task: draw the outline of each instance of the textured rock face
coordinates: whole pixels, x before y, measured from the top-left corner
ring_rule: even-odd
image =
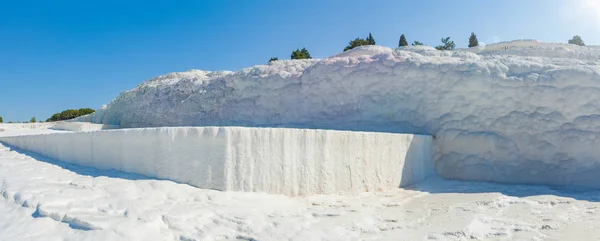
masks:
[[[463,51],[438,51],[428,47],[409,47],[394,49],[375,46],[362,47],[327,58],[318,60],[279,61],[234,72],[217,72],[193,71],[167,75],[144,83],[133,90],[123,93],[105,108],[92,115],[79,119],[99,123],[119,125],[123,127],[232,125],[298,127],[428,134],[434,135],[436,171],[442,176],[455,179],[600,187],[600,148],[596,148],[600,142],[600,49],[528,41],[504,43],[489,49],[471,49]]]
[[[0,137],[0,141],[60,161],[103,169],[112,169],[180,182],[203,188],[232,191],[265,192],[278,194],[299,195],[334,193],[355,193],[388,189],[413,184],[424,179],[433,173],[432,150],[432,137],[404,134],[273,128],[213,127],[181,127],[177,128],[151,128],[7,137]]]

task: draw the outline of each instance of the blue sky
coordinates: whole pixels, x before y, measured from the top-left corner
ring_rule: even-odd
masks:
[[[152,1],[69,1],[23,1],[3,1],[0,7],[0,115],[7,121],[25,121],[33,117],[44,120],[54,113],[69,108],[89,107],[95,109],[109,102],[121,92],[133,88],[143,81],[160,74],[191,69],[218,70],[234,70],[265,63],[272,55],[286,60],[293,49],[306,47],[314,58],[326,57],[341,51],[349,40],[372,33],[378,45],[396,47],[400,34],[405,33],[409,42],[418,40],[428,45],[437,45],[441,37],[450,36],[459,47],[466,47],[469,34],[474,31],[482,42],[489,43],[499,41],[527,38],[550,42],[564,42],[574,35],[581,35],[587,44],[600,45],[600,5],[591,0],[436,0],[356,1],[352,0],[252,1]]]

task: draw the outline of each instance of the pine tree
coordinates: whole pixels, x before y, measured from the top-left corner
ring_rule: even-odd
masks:
[[[343,51],[345,52],[346,51],[354,48],[359,46],[368,45],[368,41],[364,39],[360,38],[357,38],[349,42],[348,46],[345,47]]]
[[[0,115],[0,123],[3,123],[3,119]]]
[[[476,35],[472,32],[469,38],[469,43],[468,47],[474,47],[479,46],[479,45]]]
[[[371,33],[369,33],[369,35],[367,39],[368,45],[375,45],[376,43]]]
[[[414,41],[412,44],[412,46],[416,46],[425,45],[423,43],[418,41]]]
[[[375,41],[371,33],[370,32],[368,36],[366,39],[360,38],[357,37],[357,38],[349,42],[349,44],[344,48],[344,52],[357,47],[359,46],[368,45],[375,45],[376,42]]]
[[[300,59],[300,51],[301,50],[297,49],[293,51],[291,55],[291,59]]]
[[[291,57],[291,59],[311,59],[310,53],[304,48],[302,50],[298,49],[292,52]]]
[[[574,44],[580,46],[585,46],[585,44],[582,39],[579,35],[577,35],[572,38],[572,39],[567,42],[570,44]]]
[[[279,60],[278,57],[271,57],[268,62],[270,63],[271,62]]]
[[[441,50],[454,50],[455,46],[455,45],[454,41],[450,41],[450,37],[446,37],[448,38],[442,38],[441,41],[443,44],[444,45],[439,45],[435,47],[436,49]]]
[[[307,59],[312,59],[312,58],[309,52],[304,48],[301,50],[302,55]]]
[[[400,37],[399,43],[399,47],[406,46],[408,46],[408,43],[406,39],[404,34],[403,33]]]
[[[36,123],[37,122],[35,117],[32,117],[29,122],[32,123]]]

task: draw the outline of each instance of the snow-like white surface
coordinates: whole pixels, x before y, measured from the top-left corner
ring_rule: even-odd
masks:
[[[58,122],[29,123],[0,123],[0,137],[12,136],[29,135],[34,135],[54,133],[77,132],[87,132],[103,130],[114,129],[118,129],[118,126],[110,125],[97,124],[86,122],[65,122],[62,121]]]
[[[62,133],[66,131],[49,129],[55,125],[55,123],[46,122],[48,123],[0,123],[0,137],[16,136],[29,135],[35,135],[53,133]]]
[[[530,56],[533,57],[558,58],[569,58],[583,60],[598,61],[600,54],[600,49],[593,46],[580,46],[572,44],[556,43],[545,43],[534,40],[515,40],[512,41],[497,43],[465,49],[467,51],[487,55],[485,54],[496,55],[512,55],[524,57]]]
[[[600,49],[564,44],[548,44],[525,40],[486,46],[489,50],[438,51],[430,47],[422,46],[393,49],[377,46],[364,46],[328,58],[298,61],[288,60],[276,61],[235,72],[219,72],[193,71],[169,75],[168,81],[152,80],[120,95],[104,109],[79,120],[118,125],[124,127],[236,125],[246,126],[295,127],[429,134],[436,136],[436,171],[442,176],[455,179],[600,187],[600,122],[600,100],[593,96],[600,96]]]
[[[209,240],[357,240],[586,240],[600,236],[600,191],[559,190],[545,187],[460,182],[430,179],[411,188],[363,193],[355,196],[323,195],[296,197],[258,193],[224,192],[194,188],[188,185],[112,171],[105,171],[57,162],[27,153],[18,153],[0,145],[0,240]]]
[[[263,192],[291,195],[301,195],[331,193],[355,193],[388,189],[413,184],[433,174],[432,149],[432,137],[404,134],[277,128],[213,127],[180,127],[176,128],[150,128],[56,134],[0,137],[1,142],[57,160],[103,169],[112,169],[190,184],[197,187],[217,190]]]

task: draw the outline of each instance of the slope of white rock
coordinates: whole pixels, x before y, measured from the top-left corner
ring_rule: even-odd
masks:
[[[393,49],[377,46],[362,47],[324,59],[302,60],[282,60],[233,72],[189,71],[145,82],[133,90],[121,94],[105,108],[80,120],[129,127],[231,125],[281,127],[295,127],[428,134],[436,136],[436,171],[444,177],[455,179],[600,187],[600,148],[600,98],[600,49],[562,44],[548,44],[525,40],[491,45],[487,48],[458,51],[440,51],[423,46]]]
[[[413,184],[424,179],[433,173],[432,150],[432,137],[403,134],[276,128],[214,127],[180,127],[176,128],[151,128],[20,136],[0,137],[0,142],[56,160],[106,170],[111,169],[189,184],[201,188],[232,191],[263,192],[296,196],[301,195],[332,193],[354,193],[385,190]]]

